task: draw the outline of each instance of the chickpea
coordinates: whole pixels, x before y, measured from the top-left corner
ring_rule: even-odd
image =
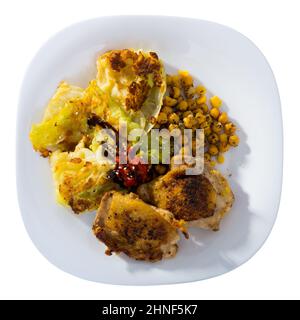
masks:
[[[206,88],[204,86],[200,85],[196,87],[196,92],[198,95],[202,95],[206,94]]]
[[[158,114],[157,123],[160,124],[164,124],[168,122],[168,118],[166,113],[162,112],[160,112],[159,116]]]
[[[208,112],[208,108],[207,104],[201,104],[200,107],[203,112],[203,113],[207,113]]]
[[[190,111],[185,111],[183,114],[183,116],[184,118],[188,116],[188,115],[192,115],[193,117],[193,113]]]
[[[224,153],[228,151],[230,147],[231,146],[226,143],[222,142],[219,144],[219,148],[220,152]]]
[[[189,87],[193,86],[193,79],[190,75],[186,77],[182,77],[181,82],[184,87]]]
[[[221,123],[219,122],[213,122],[212,127],[212,131],[216,133],[220,133],[221,132],[223,127]]]
[[[195,122],[195,120],[193,116],[194,115],[189,115],[183,119],[184,124],[186,128],[192,128]]]
[[[212,122],[213,121],[211,116],[208,114],[204,117],[206,117],[206,121],[210,126]]]
[[[211,155],[209,153],[205,152],[204,155],[204,160],[209,161],[210,161],[211,157]]]
[[[199,124],[202,124],[205,120],[206,122],[206,117],[201,113],[203,112],[200,112],[196,113],[195,117]]]
[[[176,105],[177,104],[177,100],[172,98],[168,96],[166,96],[163,101],[163,105],[166,106],[172,107]]]
[[[171,82],[170,84],[176,87],[180,87],[181,85],[180,81],[180,77],[178,75],[175,75],[171,76]]]
[[[226,123],[224,127],[224,130],[226,134],[230,135],[234,134],[236,130],[236,126],[233,123],[229,122],[230,123]]]
[[[239,137],[237,135],[233,135],[229,137],[229,143],[230,145],[235,147],[238,146],[239,142]]]
[[[206,95],[204,95],[200,96],[197,100],[197,104],[199,105],[207,103],[206,102]]]
[[[193,112],[195,115],[199,112],[203,114],[203,111],[202,110],[198,105],[197,108],[193,110]]]
[[[205,136],[209,136],[212,132],[211,128],[209,126],[205,128],[204,127],[204,132]]]
[[[205,129],[206,128],[210,128],[210,124],[206,121],[205,121],[201,123],[200,128]]]
[[[219,140],[219,136],[215,133],[214,132],[212,133],[208,136],[208,139],[209,143],[214,144],[216,144]]]
[[[223,155],[221,154],[219,154],[217,158],[217,162],[221,164],[224,163],[225,159]]]
[[[223,124],[227,123],[228,119],[228,116],[226,112],[222,112],[218,119],[218,121],[222,123]]]
[[[170,96],[175,99],[179,98],[181,94],[181,91],[179,87],[174,87],[176,86],[172,87],[171,86],[170,92]]]
[[[190,110],[195,110],[197,107],[195,100],[191,99],[187,99],[188,107]]]
[[[188,103],[184,100],[182,100],[182,101],[178,103],[177,108],[182,111],[186,111],[188,108]]]
[[[172,113],[173,111],[174,110],[170,107],[166,106],[162,108],[161,112],[166,113],[168,115]]]
[[[179,116],[175,113],[173,113],[169,115],[168,119],[170,123],[174,124],[178,124],[179,122]]]
[[[217,119],[218,118],[220,113],[218,108],[213,108],[210,110],[210,114],[213,118]]]
[[[227,143],[228,139],[228,138],[227,134],[223,133],[221,135],[220,133],[219,139],[221,143]]]
[[[219,108],[220,108],[221,104],[222,104],[222,100],[217,96],[214,96],[210,98],[210,102],[212,106],[212,107]]]
[[[164,166],[159,164],[155,166],[155,171],[160,175],[161,175],[165,174],[167,170],[166,166]]]
[[[188,87],[193,86],[193,79],[191,75],[186,71],[179,71],[179,74],[181,78],[181,81],[184,87]]]
[[[179,129],[179,126],[176,124],[171,123],[168,128],[170,132],[171,131],[177,129]]]
[[[188,98],[193,98],[195,94],[195,88],[193,87],[189,87],[186,91],[185,93]]]
[[[212,145],[209,146],[208,151],[210,155],[215,156],[219,153],[219,151],[217,147],[217,146],[212,144]]]

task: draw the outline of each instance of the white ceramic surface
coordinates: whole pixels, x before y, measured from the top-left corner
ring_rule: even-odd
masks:
[[[282,180],[282,124],[280,103],[275,80],[267,61],[254,44],[241,34],[225,26],[205,21],[181,18],[145,16],[121,16],[100,18],[79,23],[67,28],[54,36],[40,49],[27,70],[20,95],[17,128],[17,178],[19,202],[25,226],[34,244],[49,261],[64,271],[85,279],[106,283],[143,285],[185,282],[209,278],[232,270],[252,257],[262,245],[268,236],[275,221],[279,204]],[[65,80],[77,85],[85,86],[96,74],[95,62],[97,55],[107,50],[127,47],[141,48],[156,51],[166,64],[167,70],[185,69],[191,71],[194,77],[203,82],[211,93],[219,95],[224,101],[225,107],[239,127],[240,146],[226,154],[226,162],[221,169],[225,175],[232,175],[229,180],[237,199],[231,212],[222,222],[220,231],[216,233],[197,229],[191,230],[190,241],[181,240],[178,254],[175,258],[152,264],[135,261],[121,255],[105,256],[105,246],[98,242],[90,230],[94,213],[75,216],[71,211],[56,204],[50,170],[48,162],[32,150],[28,136],[32,123],[40,121],[45,106],[60,81]]]

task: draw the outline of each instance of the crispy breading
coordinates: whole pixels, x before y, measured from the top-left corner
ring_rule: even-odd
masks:
[[[118,188],[118,186],[107,178],[107,173],[113,167],[108,164],[101,164],[97,161],[94,153],[90,150],[84,147],[84,143],[82,140],[76,147],[75,152],[64,152],[56,151],[51,154],[50,158],[50,162],[52,169],[53,177],[55,185],[57,201],[61,204],[69,206],[72,208],[73,212],[77,214],[86,211],[96,210],[100,203],[103,194],[107,191]]]
[[[162,104],[162,99],[166,89],[166,82],[163,64],[159,59],[156,53],[152,52],[148,52],[125,49],[122,50],[115,50],[109,51],[99,57],[97,61],[97,67],[98,71],[97,78],[97,82],[100,88],[110,96],[117,104],[121,106],[130,114],[133,112],[141,111],[148,123],[151,116],[157,116]]]
[[[127,108],[136,111],[142,106],[148,95],[150,88],[148,84],[145,80],[141,80],[137,82],[134,81],[130,84],[129,88],[128,93],[125,99],[125,104]]]

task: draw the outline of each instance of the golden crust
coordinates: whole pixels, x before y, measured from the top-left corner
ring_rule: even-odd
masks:
[[[147,55],[141,51],[137,52],[127,49],[121,50],[115,50],[109,51],[104,55],[109,59],[111,67],[114,71],[119,72],[123,69],[128,67],[133,69],[136,76],[143,76],[145,77],[150,74],[154,73],[158,73],[159,76],[158,79],[162,76],[159,73],[161,66],[158,56],[155,52],[151,52]],[[161,83],[159,83],[155,86],[160,86]]]
[[[125,100],[125,104],[127,109],[130,109],[136,111],[142,106],[147,97],[150,90],[150,87],[145,80],[142,80],[138,82],[133,81],[130,85],[129,88],[129,92],[126,97]]]
[[[177,172],[173,172],[169,179],[163,180],[163,187],[171,194],[177,193],[178,197],[173,197],[167,196],[166,207],[179,218],[188,221],[194,220],[211,216],[214,214],[215,204],[214,200],[215,196],[215,192],[207,178],[202,175],[196,176],[187,176],[184,171],[178,170]]]
[[[158,56],[155,52],[151,52],[147,53],[139,51],[136,52],[128,49],[121,50],[114,50],[106,52],[100,59],[107,59],[112,70],[117,73],[125,73],[131,80],[128,86],[128,92],[125,98],[125,106],[126,110],[131,110],[135,111],[140,110],[147,97],[152,86],[160,88],[164,81],[162,69],[163,68]]]
[[[102,197],[105,193],[107,191],[118,188],[118,186],[107,179],[107,172],[111,169],[110,165],[101,164],[96,161],[94,153],[90,150],[84,147],[84,141],[82,141],[76,148],[74,152],[69,153],[56,151],[51,154],[50,159],[51,166],[55,183],[57,201],[60,203],[71,207],[74,213],[78,214],[85,211],[97,210]]]
[[[147,184],[142,185],[138,188],[137,192],[143,200],[151,204],[172,212],[176,219],[182,219],[190,225],[196,226],[207,229],[218,230],[220,221],[230,209],[234,201],[234,196],[226,179],[217,171],[212,169],[206,165],[204,171],[201,175],[186,175],[185,171],[188,166],[184,166],[174,167],[165,175],[157,178]]]
[[[126,65],[126,63],[121,56],[121,52],[120,51],[118,52],[114,51],[110,53],[109,59],[111,66],[111,68],[115,71],[120,72],[122,68],[124,68]]]
[[[129,256],[138,260],[144,260],[153,262],[161,260],[163,258],[171,257],[175,255],[177,251],[177,242],[179,239],[177,228],[180,224],[173,217],[169,212],[150,206],[145,203],[134,194],[129,194],[125,195],[118,192],[111,191],[105,194],[103,198],[93,225],[93,231],[97,238],[108,246],[107,254],[122,252]]]

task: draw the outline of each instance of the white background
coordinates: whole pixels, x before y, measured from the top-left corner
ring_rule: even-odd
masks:
[[[63,0],[39,1],[28,0],[26,1],[1,1],[0,8],[0,105],[1,154],[0,161],[0,192],[1,198],[0,243],[0,298],[5,299],[23,298],[28,299],[152,299],[277,299],[300,298],[300,209],[298,203],[300,196],[298,183],[300,179],[297,164],[300,158],[299,148],[300,106],[300,46],[299,37],[300,25],[298,1],[288,0],[284,1],[250,0],[238,1],[230,0],[224,1],[210,0],[162,1],[123,0],[67,1]],[[133,287],[104,285],[81,280],[59,270],[48,262],[37,250],[31,242],[24,228],[18,206],[15,182],[15,133],[17,104],[20,85],[26,68],[34,54],[49,36],[72,23],[93,17],[119,14],[154,14],[193,17],[212,21],[227,25],[241,32],[252,40],[262,51],[271,65],[278,84],[282,105],[284,132],[284,177],[281,204],[276,224],[269,238],[261,250],[248,262],[230,273],[205,281],[186,284],[150,287]],[[269,118],[265,121],[272,121],[272,113]]]

